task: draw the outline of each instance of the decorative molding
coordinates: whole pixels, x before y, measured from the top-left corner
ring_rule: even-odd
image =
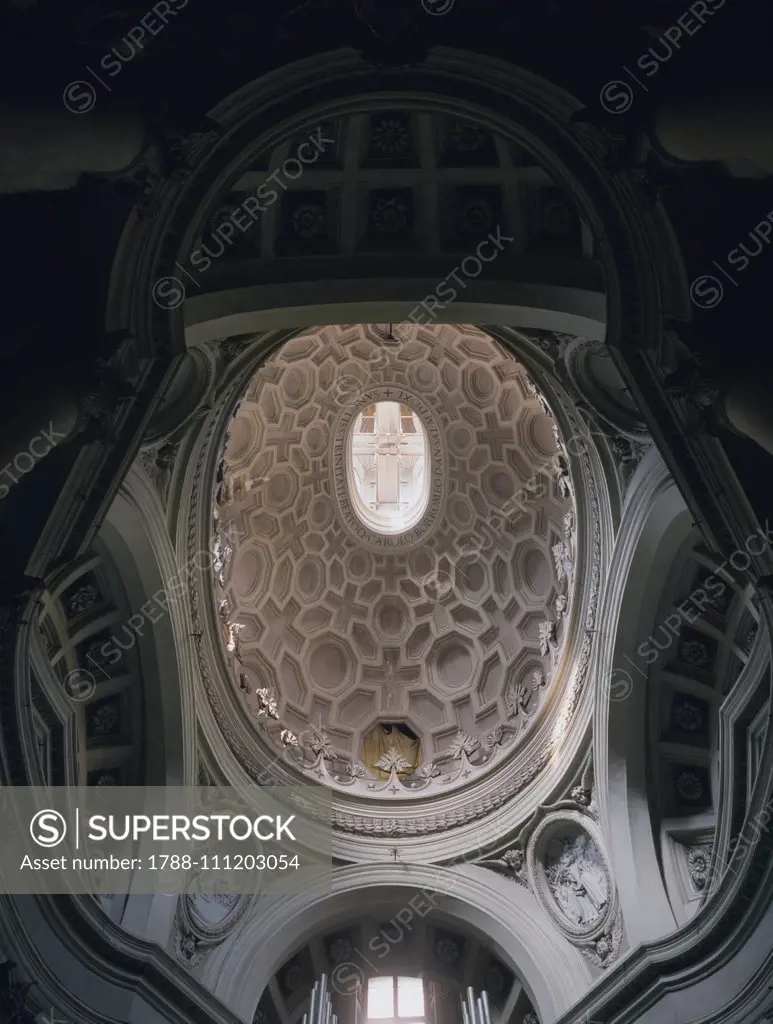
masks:
[[[547,913],[560,929],[596,967],[606,967],[617,959],[620,952],[623,935],[622,917],[617,897],[614,880],[606,855],[602,835],[592,815],[572,810],[558,810],[546,813],[530,835],[526,852],[528,875],[531,887]],[[561,851],[549,855],[548,848],[559,844]]]
[[[568,796],[554,803],[540,805],[517,834],[513,844],[498,858],[481,860],[480,865],[499,871],[521,883],[530,886],[525,875],[521,874],[526,864],[526,851],[533,833],[545,816],[560,811],[569,811],[587,815],[594,821],[598,820],[597,808],[593,800],[593,787],[591,770],[587,766],[578,785],[573,785]]]
[[[604,256],[623,269],[619,275],[620,281],[613,280],[613,288],[622,288],[622,294],[615,292],[610,299],[611,342],[642,349],[652,344],[653,338],[646,335],[645,324],[657,324],[657,310],[653,308],[654,303],[646,301],[646,295],[656,295],[657,289],[646,285],[654,285],[659,267],[648,265],[648,260],[653,264],[657,263],[657,244],[652,238],[642,239],[639,232],[646,232],[650,236],[656,236],[656,230],[641,215],[641,201],[635,192],[635,186],[624,174],[604,176],[601,167],[591,159],[583,160],[581,153],[572,154],[562,129],[556,127],[547,132],[552,141],[566,144],[556,146],[557,151],[568,154],[565,158],[568,164],[575,166],[578,176],[587,185],[588,195],[579,182],[575,191],[583,194],[583,201],[588,207],[597,199],[600,207],[604,212],[597,215],[605,222],[606,236],[612,240],[609,247],[610,252]],[[145,296],[151,292],[147,285],[164,271],[154,264],[155,259],[145,259],[145,253],[158,253],[161,259],[172,258],[168,255],[179,250],[174,244],[174,225],[166,237],[161,234],[168,229],[166,223],[149,245],[146,235],[141,238],[145,266],[140,273],[126,273],[125,277],[137,294]],[[199,181],[188,195],[177,195],[173,197],[179,219],[189,221],[196,206],[196,190],[203,194],[214,189],[214,181],[210,179],[204,182]],[[710,516],[715,530],[728,519],[733,520],[733,512],[727,512],[727,506],[715,504],[711,497],[713,478],[711,474],[707,474],[703,482],[709,493]],[[94,511],[94,505],[90,504],[71,531],[77,544],[82,539],[76,536],[78,529]],[[692,485],[701,480],[700,466],[692,465],[685,471]],[[137,974],[146,970],[144,981],[150,976],[146,966],[148,955],[136,968]],[[518,121],[518,113],[527,105],[522,102],[514,105],[514,120]],[[520,71],[512,76],[514,84],[518,78],[518,85],[506,86],[517,92],[520,85]],[[590,152],[594,149],[593,140],[581,139],[584,148]],[[346,90],[350,84],[343,72],[340,76],[342,90]],[[545,111],[551,111],[560,104],[545,100]],[[166,337],[165,332],[172,329],[165,322],[159,333],[160,338]],[[317,90],[322,79],[322,74],[311,76]],[[667,278],[673,267],[664,265],[661,272]],[[95,499],[97,503],[102,497],[102,487],[97,487]],[[707,942],[705,938],[708,929],[702,929],[703,951]],[[142,343],[152,349],[150,337],[144,337]],[[770,757],[763,758],[763,769],[769,768]],[[655,988],[652,977],[646,979],[650,988]],[[281,90],[283,98],[291,94],[292,90]],[[532,118],[537,119],[540,112],[535,106]],[[765,769],[761,774],[761,779],[769,778],[769,773]],[[760,870],[765,861],[761,855],[758,859]],[[560,124],[559,112],[555,112],[556,125]],[[635,248],[632,241],[635,237],[641,244]],[[726,540],[725,531],[719,530],[722,540]],[[603,203],[604,198],[609,200],[609,210]],[[737,532],[739,537],[744,534],[740,526]],[[769,850],[762,850],[762,854],[769,857]],[[305,101],[299,89],[300,103]],[[643,297],[640,304],[635,301],[638,296]],[[723,938],[728,934],[726,926],[723,930]],[[164,321],[174,319],[165,314]],[[239,103],[247,103],[240,95]],[[150,275],[149,281],[144,280],[146,274]],[[543,118],[547,121],[549,116],[546,112]],[[7,666],[3,664],[3,678]],[[241,134],[234,129],[234,136]],[[736,522],[743,517],[736,515]],[[763,788],[758,785],[757,794]],[[510,96],[502,98],[510,101]],[[282,82],[288,77],[283,75]],[[476,87],[479,80],[475,77]],[[567,168],[566,177],[570,174]],[[125,307],[130,308],[128,301]],[[451,58],[445,58],[451,63]],[[426,81],[430,84],[428,75]]]
[[[539,901],[548,916],[567,937],[596,967],[605,968],[618,958],[623,942],[623,924],[613,876],[607,857],[594,801],[590,773],[586,770],[581,783],[572,787],[569,797],[554,804],[540,806],[516,837],[514,844],[496,858],[483,859],[479,864],[498,872],[532,892]]]
[[[179,961],[189,969],[197,968],[208,955],[236,929],[253,903],[253,897],[246,895],[216,894],[183,894],[178,896],[174,921],[174,951]],[[195,878],[191,884],[195,887]]]
[[[711,848],[709,844],[688,847],[686,857],[688,874],[694,887],[697,892],[703,893],[706,889],[711,870]]]
[[[201,964],[205,954],[201,947],[202,941],[183,921],[175,919],[174,948],[176,957],[186,968],[193,970]]]

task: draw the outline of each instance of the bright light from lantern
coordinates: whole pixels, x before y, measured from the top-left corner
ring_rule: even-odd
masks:
[[[384,1024],[425,1024],[424,1017],[425,1006],[424,985],[422,979],[413,977],[377,976],[368,979],[366,1024],[377,1022]]]
[[[427,454],[428,445],[426,431],[417,414],[406,405],[385,401],[366,406],[357,417],[350,437],[347,468],[350,495],[356,512],[365,525],[382,534],[396,535],[411,529],[422,517],[428,504],[430,476]]]

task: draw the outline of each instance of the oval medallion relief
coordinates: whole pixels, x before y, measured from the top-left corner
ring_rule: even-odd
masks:
[[[546,910],[563,930],[574,936],[591,936],[603,930],[613,913],[615,898],[612,876],[602,849],[601,837],[592,823],[570,816],[561,816],[544,822],[530,845],[530,855],[532,874],[538,894]]]

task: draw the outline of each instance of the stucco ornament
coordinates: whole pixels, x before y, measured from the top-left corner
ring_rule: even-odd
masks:
[[[560,541],[552,546],[552,550],[556,571],[556,578],[560,582],[566,579],[571,579],[573,574],[573,567],[569,547],[565,541]]]
[[[200,940],[190,931],[186,928],[178,926],[175,937],[175,952],[179,961],[189,968],[195,967],[202,961],[202,953],[200,949]]]
[[[571,787],[567,796],[552,804],[540,806],[515,836],[507,849],[496,857],[482,860],[480,864],[529,889],[558,929],[596,966],[604,967],[618,959],[623,940],[623,923],[614,881],[605,852],[603,835],[599,826],[593,792],[592,771],[586,766],[584,773]]]
[[[223,941],[237,927],[256,897],[225,892],[196,892],[199,878],[195,872],[187,881],[192,891],[178,896],[174,925],[174,948],[177,959],[190,970],[197,967],[211,951]],[[223,888],[227,888],[227,879],[223,878]]]
[[[504,851],[499,858],[485,860],[481,862],[483,866],[489,867],[524,886],[528,887],[528,881],[524,872],[525,862],[525,856],[523,850],[517,846]]]
[[[592,925],[602,916],[609,900],[609,888],[607,872],[597,846],[587,834],[581,833],[561,840],[562,848],[559,858],[546,868],[548,884],[557,904],[570,921],[581,927]]]
[[[706,887],[710,872],[711,862],[711,851],[709,847],[705,846],[697,846],[689,849],[687,855],[687,862],[688,872],[693,885],[697,891],[702,892]]]
[[[570,795],[571,799],[581,806],[588,807],[591,805],[592,795],[592,789],[581,786],[576,786],[571,791]]]
[[[387,344],[382,324],[355,328],[329,328],[294,337],[249,379],[219,452],[213,527],[215,599],[223,610],[225,654],[247,718],[270,750],[281,745],[281,729],[297,734],[304,721],[321,715],[334,749],[320,757],[303,743],[289,766],[339,790],[407,796],[462,786],[500,763],[533,735],[555,678],[554,661],[569,639],[564,614],[572,603],[564,562],[560,579],[549,547],[573,503],[556,492],[555,463],[562,450],[560,431],[525,385],[526,369],[490,337],[474,328],[421,329],[403,325],[401,336]],[[422,757],[442,770],[397,774],[396,790],[361,761],[364,738],[375,724],[398,715],[420,738]],[[476,751],[448,744],[449,725],[457,723],[455,703],[463,690],[484,694],[501,733],[489,727],[473,738]],[[523,694],[518,718],[508,715],[507,692],[524,668],[529,675],[540,666],[530,630],[534,614],[551,620],[540,684]],[[507,509],[531,520],[527,532],[504,523]],[[259,698],[267,690],[276,699],[277,717],[267,712]],[[360,762],[365,774],[348,770],[350,762]],[[264,480],[256,493],[248,483]]]
[[[395,747],[390,747],[384,755],[375,763],[375,767],[381,771],[390,772],[393,770],[398,773],[407,771],[411,766],[409,761],[401,755]]]
[[[506,699],[508,717],[516,717],[523,713],[528,713],[534,691],[541,689],[547,684],[547,680],[541,671],[537,670],[532,673],[532,685],[528,687],[523,678],[516,679],[512,685]]]
[[[564,801],[543,817],[527,838],[527,867],[529,883],[547,913],[569,940],[598,967],[604,967],[618,959],[623,938],[623,925],[613,878],[604,850],[603,836],[586,802],[588,791],[583,787],[574,787],[571,800]],[[567,809],[573,804],[576,810]]]
[[[538,631],[538,636],[540,644],[540,652],[543,657],[550,655],[554,658],[557,652],[556,622],[551,619],[547,619],[539,624]]]

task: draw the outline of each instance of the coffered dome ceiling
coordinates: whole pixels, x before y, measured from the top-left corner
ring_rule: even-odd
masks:
[[[231,685],[262,742],[285,753],[290,763],[338,788],[352,788],[364,796],[390,792],[417,796],[431,787],[454,788],[515,749],[539,719],[564,643],[574,573],[573,506],[567,469],[552,416],[521,365],[476,327],[400,325],[323,327],[288,341],[255,375],[231,423],[219,478],[216,508],[216,594]],[[400,498],[388,488],[409,488],[415,427],[422,429],[428,496],[422,516],[402,533],[378,531],[357,506],[352,438],[356,426],[373,495],[382,501]],[[377,413],[399,409],[405,436]],[[404,727],[385,735],[383,724]]]

